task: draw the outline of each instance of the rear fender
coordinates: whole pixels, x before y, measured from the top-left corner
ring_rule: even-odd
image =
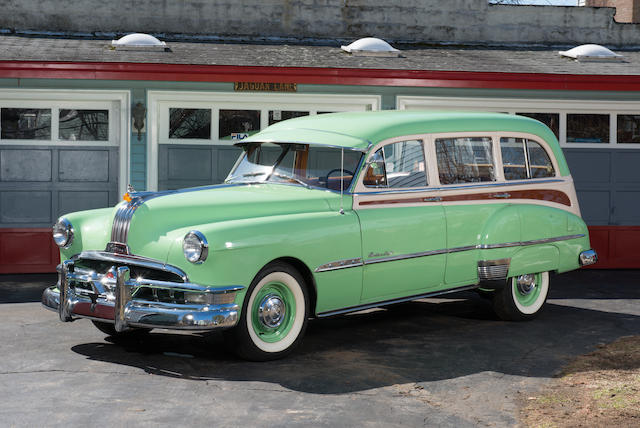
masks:
[[[559,252],[558,248],[553,245],[536,245],[538,246],[525,247],[520,249],[512,256],[508,276],[511,277],[526,274],[550,271],[554,271],[558,270]]]

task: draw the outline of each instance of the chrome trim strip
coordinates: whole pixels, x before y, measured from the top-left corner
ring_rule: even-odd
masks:
[[[531,180],[523,181],[495,182],[481,184],[455,185],[435,187],[426,187],[407,189],[395,189],[353,193],[353,195],[361,196],[394,193],[419,193],[433,191],[439,191],[482,188],[487,188],[508,186],[517,185],[527,185],[543,183],[550,183],[563,182],[566,180],[558,179],[529,179]]]
[[[419,299],[453,293],[461,291],[471,290],[479,287],[479,284],[474,284],[450,289],[431,292],[400,298],[388,300],[345,308],[332,311],[328,311],[317,314],[317,317],[322,318],[364,310],[399,303],[411,301]]]
[[[322,265],[315,269],[315,272],[320,272],[380,263],[410,259],[422,257],[452,253],[475,250],[480,250],[526,246],[548,243],[580,238],[586,236],[583,234],[576,234],[550,238],[545,238],[534,240],[494,244],[482,244],[426,251],[408,254],[391,256],[387,257],[373,258],[365,260],[360,264],[346,265],[341,265],[328,269],[328,265],[334,265],[337,263],[356,260],[359,259],[347,259],[329,263]]]
[[[86,251],[73,256],[71,259],[75,261],[83,259],[103,261],[133,265],[154,269],[161,270],[175,274],[181,277],[185,283],[188,282],[188,277],[185,272],[178,268],[161,262],[156,260],[132,255],[126,255],[97,251]]]
[[[503,248],[519,246],[526,246],[547,243],[556,242],[560,241],[580,238],[585,236],[585,234],[576,234],[574,235],[568,235],[557,237],[549,238],[545,238],[534,240],[515,242],[501,244],[497,244],[479,245],[477,249],[486,249]]]
[[[327,263],[317,267],[314,272],[323,272],[336,270],[354,267],[363,266],[362,258],[355,258],[353,259],[345,259]]]
[[[446,249],[442,249],[440,250],[436,250],[414,253],[403,255],[392,256],[376,258],[365,260],[364,263],[366,265],[386,262],[416,258],[428,256],[444,254],[450,252]]]

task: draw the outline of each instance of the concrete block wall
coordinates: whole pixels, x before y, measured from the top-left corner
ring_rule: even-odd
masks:
[[[640,46],[640,24],[621,24],[614,21],[615,8],[489,5],[487,0],[264,0],[189,0],[177,1],[155,0],[112,0],[108,2],[101,0],[5,0],[0,18],[0,30],[100,34],[111,37],[112,33],[144,32],[173,37],[177,34],[213,38],[250,40],[281,39],[292,41],[309,39],[324,40],[352,40],[367,36],[381,37],[391,42],[481,44],[509,44],[571,45],[594,42],[612,46]]]

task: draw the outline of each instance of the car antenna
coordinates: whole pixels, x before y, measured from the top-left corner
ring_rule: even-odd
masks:
[[[341,150],[341,168],[340,189],[340,207],[339,214],[344,215],[343,203],[344,183],[344,147],[342,147]]]

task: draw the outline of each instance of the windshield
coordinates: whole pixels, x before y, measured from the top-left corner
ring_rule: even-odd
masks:
[[[241,156],[225,181],[231,183],[277,182],[298,184],[307,187],[316,187],[339,191],[342,185],[345,190],[350,185],[363,154],[359,151],[347,149],[302,144],[276,143],[252,143],[244,146],[244,152]],[[344,174],[340,165],[344,151]]]

